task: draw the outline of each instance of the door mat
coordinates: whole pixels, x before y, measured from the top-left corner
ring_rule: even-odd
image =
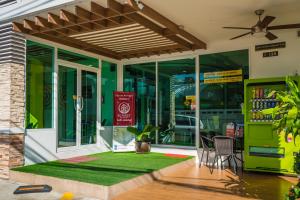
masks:
[[[97,158],[88,156],[79,156],[81,157],[77,157],[66,159],[60,160],[65,163],[69,163],[73,164],[78,163],[87,162],[97,160]]]
[[[179,154],[163,154],[168,157],[179,158],[186,158],[190,156]]]
[[[41,193],[50,192],[52,191],[52,187],[48,185],[30,185],[26,186],[21,186],[17,188],[14,192],[14,194],[20,194],[37,193]]]

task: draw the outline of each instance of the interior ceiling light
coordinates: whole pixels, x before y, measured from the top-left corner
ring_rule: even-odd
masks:
[[[135,0],[136,3],[140,10],[143,10],[144,6],[142,2],[139,1],[141,0]]]

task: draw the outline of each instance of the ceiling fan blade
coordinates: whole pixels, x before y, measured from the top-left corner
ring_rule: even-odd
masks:
[[[261,28],[265,28],[277,17],[270,16],[266,16],[259,25]]]
[[[231,38],[230,40],[233,40],[247,35],[252,33],[253,32],[248,32],[246,33],[245,33],[241,35]]]
[[[273,30],[288,29],[295,29],[300,28],[300,23],[298,24],[286,24],[284,25],[270,26],[266,29],[268,30]]]
[[[241,29],[248,30],[252,30],[252,28],[238,27],[222,27],[225,29]]]
[[[270,40],[274,40],[278,38],[278,37],[270,32],[266,32],[268,33],[264,36]]]

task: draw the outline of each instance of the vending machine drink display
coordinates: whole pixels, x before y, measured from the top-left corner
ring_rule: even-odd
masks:
[[[280,103],[277,99],[275,95],[268,97],[272,90],[281,91],[286,91],[287,89],[285,82],[285,77],[281,78],[259,79],[245,80],[245,101],[244,103],[245,109],[244,118],[245,116],[244,145],[244,169],[251,171],[263,171],[290,174],[295,174],[294,165],[296,153],[298,153],[300,149],[300,141],[299,137],[295,137],[295,141],[289,142],[287,138],[287,134],[274,129],[272,125],[273,120],[271,115],[263,115],[261,111],[268,108],[273,108]],[[293,77],[293,79],[300,88],[300,81],[299,77]]]

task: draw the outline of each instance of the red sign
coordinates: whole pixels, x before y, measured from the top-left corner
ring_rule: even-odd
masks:
[[[133,92],[114,92],[114,126],[131,126],[135,125],[135,93]]]

